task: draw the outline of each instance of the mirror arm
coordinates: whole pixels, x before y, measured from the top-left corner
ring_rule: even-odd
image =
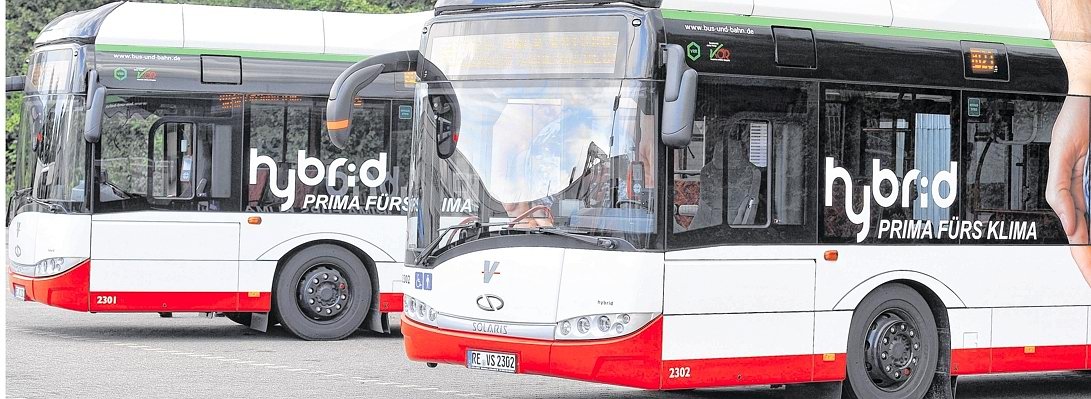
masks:
[[[25,75],[20,75],[18,76],[10,76],[6,77],[6,92],[10,93],[13,92],[23,92],[25,89]]]
[[[344,148],[347,144],[351,129],[351,118],[355,98],[357,94],[376,79],[380,74],[398,72],[416,72],[419,52],[415,50],[390,53],[371,57],[356,63],[341,73],[332,86],[327,104],[326,123],[331,142],[339,148]]]

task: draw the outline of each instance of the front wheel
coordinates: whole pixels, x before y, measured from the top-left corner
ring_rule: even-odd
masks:
[[[937,369],[939,348],[939,340],[936,322],[927,303],[919,293],[904,284],[886,284],[871,292],[857,307],[851,320],[847,359],[847,375],[852,390],[858,398],[901,399],[921,399],[927,394]]]
[[[307,248],[297,253],[287,260],[279,271],[274,282],[274,311],[281,324],[294,335],[307,340],[336,340],[345,338],[354,332],[364,321],[370,308],[372,297],[372,286],[368,271],[357,256],[343,247],[323,244]]]

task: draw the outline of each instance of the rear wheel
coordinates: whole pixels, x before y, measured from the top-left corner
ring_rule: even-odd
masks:
[[[337,340],[349,336],[360,326],[367,316],[372,301],[372,287],[369,273],[359,258],[345,248],[333,245],[317,245],[300,251],[287,260],[279,271],[274,282],[274,311],[281,324],[294,335],[307,340]]]
[[[888,284],[878,288],[867,296],[857,307],[852,318],[848,343],[847,373],[852,392],[859,398],[900,399],[921,399],[927,394],[937,368],[939,348],[939,338],[935,319],[927,303],[919,293],[904,284]]]

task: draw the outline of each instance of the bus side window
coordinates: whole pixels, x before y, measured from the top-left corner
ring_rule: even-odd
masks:
[[[150,190],[153,203],[165,204],[176,199],[190,199],[194,197],[194,178],[196,162],[195,158],[194,139],[195,126],[190,123],[163,123],[152,135],[149,144],[149,152],[151,156],[151,169]]]
[[[966,113],[965,118],[964,152],[966,169],[963,173],[966,193],[962,196],[966,211],[965,219],[989,223],[1032,223],[1036,225],[1036,243],[1064,244],[1068,242],[1064,229],[1046,199],[1049,170],[1049,152],[1054,128],[1062,109],[1063,97],[1020,96],[976,93],[967,93],[964,97]],[[980,242],[1000,242],[984,237]]]
[[[769,210],[768,191],[771,153],[770,138],[771,122],[754,120],[735,123],[726,139],[726,159],[728,164],[727,189],[727,214],[731,227],[765,227],[769,225]]]
[[[807,165],[813,150],[813,129],[809,128],[817,113],[816,86],[794,82],[765,81],[753,79],[743,80],[702,74],[699,85],[694,138],[688,147],[674,151],[673,178],[674,199],[673,232],[677,234],[707,230],[704,236],[691,235],[692,241],[729,242],[753,242],[767,237],[770,241],[785,240],[814,241],[814,229],[807,226],[808,188],[813,187]]]
[[[821,235],[823,242],[857,242],[860,238],[885,242],[944,242],[931,231],[923,233],[925,225],[937,226],[957,215],[958,201],[948,206],[939,206],[931,194],[934,190],[941,197],[950,197],[952,188],[947,185],[927,185],[951,168],[952,154],[957,147],[956,134],[952,120],[955,93],[950,91],[845,85],[830,85],[823,92],[824,115],[822,119],[822,159],[831,158],[835,167],[847,173],[848,179],[820,176],[820,187],[831,187],[830,193],[820,192],[818,199],[831,198],[830,205],[820,204],[823,224]],[[873,183],[873,175],[882,171],[892,172],[898,187],[892,187],[891,182]],[[867,223],[854,222],[851,216],[863,211],[865,202],[871,212],[860,217],[868,218]],[[878,195],[891,198],[890,206],[880,206],[874,199]],[[914,227],[904,229],[884,226],[910,225]],[[820,169],[825,167],[825,161],[819,163]],[[864,185],[870,187],[865,195]]]

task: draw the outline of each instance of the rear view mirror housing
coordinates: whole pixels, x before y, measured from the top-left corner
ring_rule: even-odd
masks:
[[[430,95],[428,98],[432,122],[434,124],[437,156],[441,159],[447,159],[454,155],[457,148],[458,136],[458,131],[460,124],[460,111],[457,100],[453,94],[449,95]]]
[[[662,112],[662,123],[661,140],[665,145],[675,148],[682,148],[688,146],[692,139],[696,104],[697,80],[698,76],[696,71],[689,67],[686,61],[685,51],[680,45],[665,45],[664,50],[664,57],[666,65],[666,72]]]
[[[106,89],[98,84],[98,72],[93,70],[88,73],[87,88],[87,106],[84,129],[84,140],[90,143],[99,143],[101,136],[101,130],[106,91]]]

